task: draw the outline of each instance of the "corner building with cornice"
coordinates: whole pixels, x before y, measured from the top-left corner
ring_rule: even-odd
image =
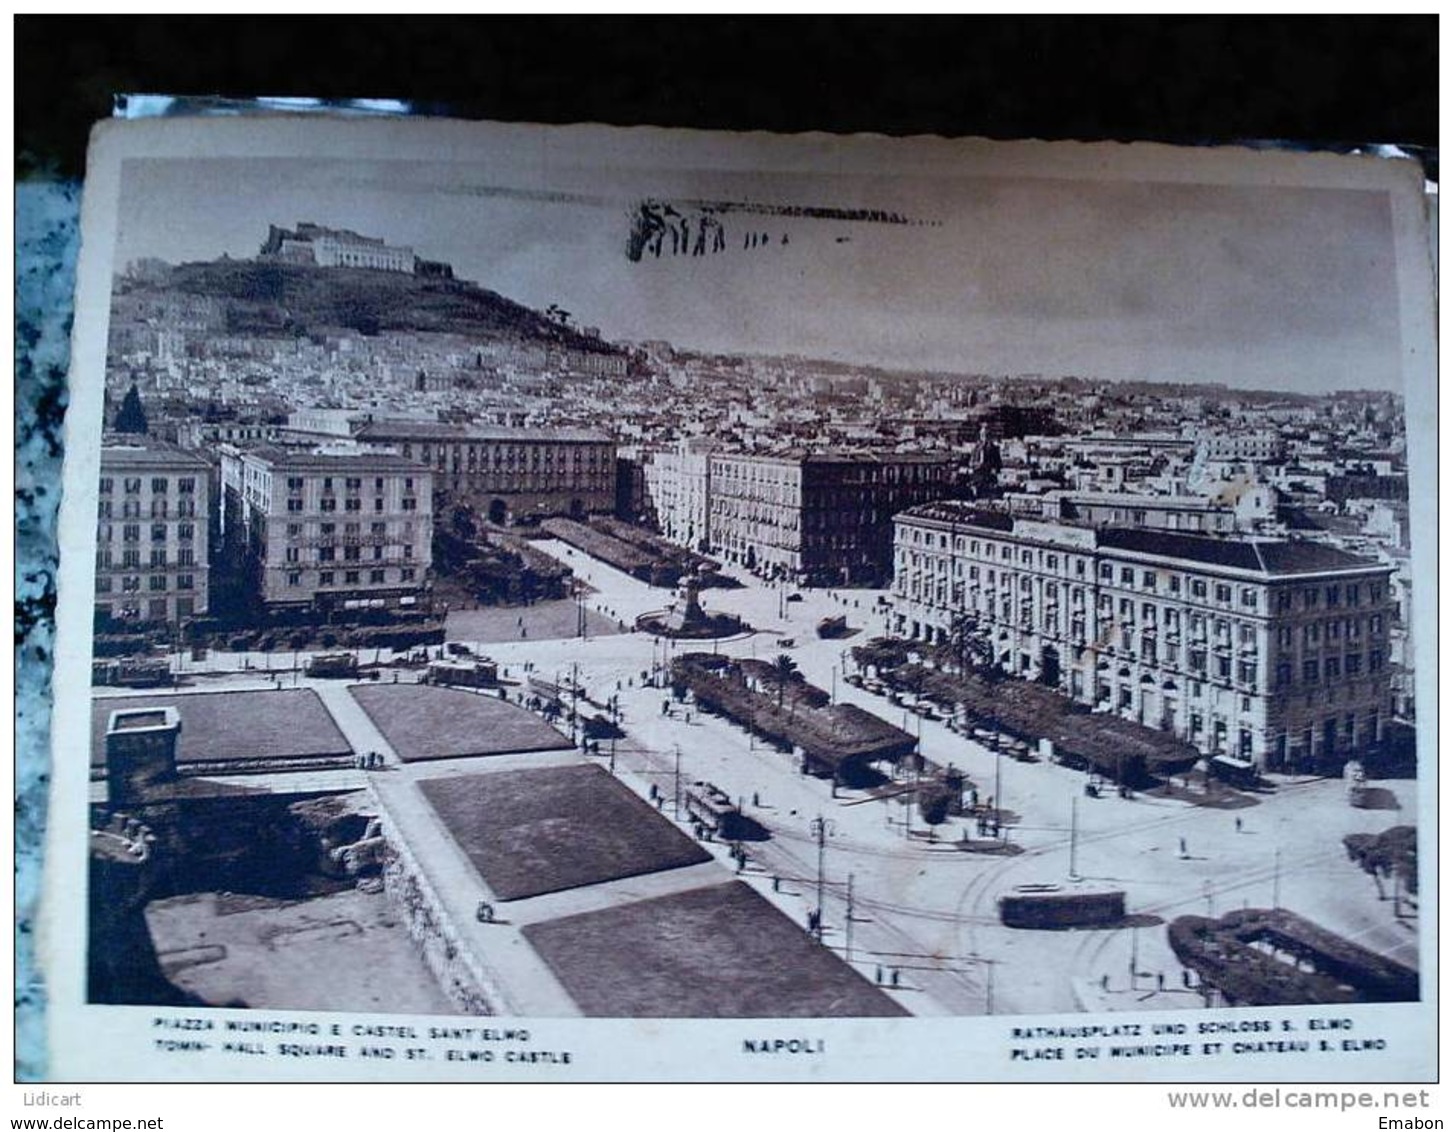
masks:
[[[1265,770],[1335,772],[1349,759],[1368,757],[1380,748],[1391,713],[1390,625],[1395,613],[1389,580],[1391,567],[1319,543],[1202,536],[1134,528],[1029,520],[952,502],[915,507],[894,518],[894,633],[943,646],[972,634],[1006,674],[1051,685],[1081,704],[1172,732],[1206,753],[1248,761]]]

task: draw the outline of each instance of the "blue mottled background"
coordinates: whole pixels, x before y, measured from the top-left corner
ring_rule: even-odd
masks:
[[[41,860],[49,780],[49,737],[57,549],[57,510],[61,493],[62,422],[64,418],[79,218],[80,186],[70,182],[35,182],[18,184],[16,199],[16,664],[16,1026],[16,1080],[33,1081],[44,1079],[46,1059],[44,1035],[45,994],[36,959],[34,918],[40,890]]]

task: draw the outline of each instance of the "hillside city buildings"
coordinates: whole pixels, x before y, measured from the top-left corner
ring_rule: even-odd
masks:
[[[108,354],[108,396],[113,407],[133,384],[145,404],[151,434],[103,450],[96,612],[119,623],[175,627],[231,609],[331,613],[422,603],[434,578],[434,528],[533,537],[544,518],[613,516],[642,524],[732,570],[795,585],[885,587],[892,631],[936,644],[974,634],[1007,673],[1051,684],[1080,703],[1170,730],[1206,750],[1271,766],[1319,765],[1382,738],[1390,721],[1412,719],[1412,583],[1404,406],[1395,393],[1307,394],[1063,377],[898,372],[802,357],[694,354],[662,341],[611,344],[558,308],[536,313],[454,279],[418,281],[445,268],[379,238],[309,223],[271,229],[257,261],[217,261],[226,281],[273,261],[399,291],[401,304],[430,302],[435,291],[477,306],[474,322],[428,307],[416,326],[334,325],[347,301],[318,305],[308,326],[287,323],[295,315],[208,285],[207,266],[137,262],[116,282]]]

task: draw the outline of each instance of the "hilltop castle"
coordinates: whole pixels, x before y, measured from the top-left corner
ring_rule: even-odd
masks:
[[[334,229],[308,222],[300,222],[293,231],[270,224],[267,238],[260,249],[258,258],[324,267],[346,267],[388,271],[423,276],[453,278],[453,267],[447,263],[425,260],[417,256],[411,247],[389,245],[380,238],[368,237],[346,229]]]

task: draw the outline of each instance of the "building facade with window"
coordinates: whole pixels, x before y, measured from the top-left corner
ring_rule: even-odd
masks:
[[[374,421],[360,428],[355,439],[372,450],[391,452],[430,469],[441,504],[465,504],[496,525],[556,515],[577,517],[614,512],[616,500],[616,444],[601,433],[572,429],[519,429],[476,425],[458,426],[436,422]]]
[[[663,536],[692,550],[704,552],[711,546],[710,508],[711,486],[711,442],[702,438],[680,441],[672,450],[649,453],[644,466],[644,485],[650,512]]]
[[[100,458],[95,593],[95,611],[100,619],[126,624],[177,625],[208,611],[209,591],[208,550],[212,469],[208,463],[194,454],[150,437],[103,442]]]
[[[1049,522],[980,511],[952,503],[917,507],[895,519],[894,631],[990,658],[1006,673],[1054,686],[1078,702],[1172,732],[1208,754],[1247,760],[1265,769],[1330,770],[1379,748],[1391,713],[1390,623],[1394,613],[1388,566],[1317,543],[1211,537],[1151,530]]]
[[[259,251],[259,259],[273,259],[322,267],[353,267],[413,274],[416,269],[416,257],[413,248],[402,246],[389,246],[381,238],[370,237],[345,229],[334,229],[303,221],[292,231],[270,224],[268,237]]]
[[[841,453],[769,455],[717,452],[708,457],[708,531],[712,552],[728,561],[769,576],[790,578],[807,585],[880,584],[892,574],[893,515],[907,507],[952,495],[955,461],[946,456],[891,453]]]
[[[418,604],[429,581],[432,550],[432,477],[428,469],[393,454],[308,452],[260,449],[223,452],[224,521],[233,524],[224,534],[225,553],[239,556],[249,598],[265,610],[307,609],[322,612],[377,608],[407,608]]]

